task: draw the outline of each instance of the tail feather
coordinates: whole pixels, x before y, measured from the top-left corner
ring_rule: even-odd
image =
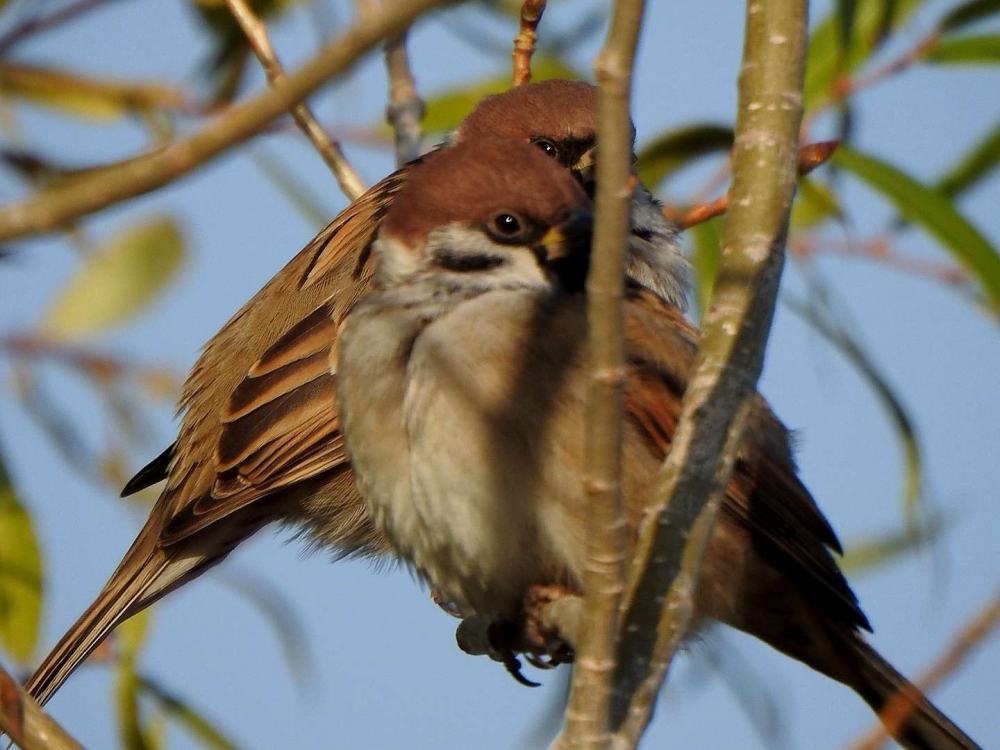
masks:
[[[927,699],[923,693],[898,672],[869,645],[859,637],[855,644],[857,659],[856,679],[851,686],[879,716],[889,733],[907,750],[979,750],[979,746]]]
[[[140,611],[162,595],[159,591],[167,581],[160,580],[170,564],[168,556],[145,539],[146,534],[141,534],[95,600],[84,612],[45,658],[25,685],[27,692],[40,704],[44,705],[74,671],[104,640],[119,623]]]

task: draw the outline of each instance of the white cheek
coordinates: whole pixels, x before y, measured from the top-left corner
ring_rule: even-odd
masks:
[[[391,285],[416,273],[423,265],[423,248],[411,248],[393,237],[379,237],[373,244],[373,253],[377,261],[375,279],[376,284],[383,287]]]

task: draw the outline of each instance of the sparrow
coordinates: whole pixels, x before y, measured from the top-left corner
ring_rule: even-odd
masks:
[[[341,325],[337,366],[341,428],[358,488],[384,541],[428,583],[455,603],[495,621],[517,621],[534,587],[560,587],[582,594],[586,549],[587,501],[583,490],[585,397],[588,383],[586,280],[591,234],[591,202],[572,174],[522,141],[460,143],[414,166],[383,221],[372,251],[376,261],[371,292],[356,304],[341,324],[328,317],[322,325]],[[836,535],[797,474],[787,430],[758,394],[696,588],[694,632],[710,620],[737,628],[855,690],[877,713],[899,692],[915,696],[915,710],[896,736],[905,747],[939,750],[977,746],[869,645],[861,632],[871,628],[832,554],[842,552]],[[655,491],[659,469],[669,450],[700,337],[678,306],[630,280],[624,314],[626,363],[622,495],[629,553]]]
[[[344,210],[252,298],[208,342],[185,382],[178,409],[183,415],[176,442],[135,475],[121,492],[124,497],[166,480],[141,531],[95,600],[50,652],[25,685],[29,693],[42,705],[117,625],[223,560],[233,549],[271,522],[291,527],[336,557],[392,558],[394,551],[370,519],[355,486],[343,443],[336,403],[338,324],[372,284],[371,246],[382,220],[413,169],[413,163],[389,175]],[[596,118],[596,89],[585,82],[558,80],[526,85],[483,100],[440,148],[445,151],[460,144],[471,147],[495,134],[528,144],[592,192]],[[629,274],[655,294],[682,307],[688,285],[688,266],[676,240],[676,232],[645,188],[635,196]]]

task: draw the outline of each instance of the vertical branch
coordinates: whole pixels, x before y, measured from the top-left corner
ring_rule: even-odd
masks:
[[[514,37],[512,57],[513,86],[518,86],[531,82],[531,60],[536,48],[537,38],[537,28],[546,7],[546,0],[523,0],[520,16],[520,26],[518,34]]]
[[[24,750],[83,750],[82,746],[48,715],[41,708],[27,693],[4,669],[0,666],[0,746],[7,745],[4,736]]]
[[[316,119],[308,105],[304,101],[292,106],[291,114],[296,124],[315,147],[334,175],[341,189],[350,200],[354,200],[365,192],[365,186],[342,152],[338,143],[325,132]],[[273,87],[285,81],[287,77],[272,45],[265,25],[254,13],[245,0],[225,0],[228,8],[239,24],[266,74],[269,83]]]
[[[760,373],[783,261],[783,247],[795,184],[798,134],[802,115],[802,87],[807,28],[807,1],[793,0],[775,3],[748,0],[743,63],[739,81],[739,104],[734,152],[734,173],[719,270],[693,375],[684,397],[683,410],[657,491],[658,504],[642,529],[628,583],[620,649],[611,710],[612,726],[625,746],[635,746],[649,721],[653,704],[677,646],[690,625],[697,576],[735,458]]]
[[[415,81],[410,68],[406,45],[407,31],[386,40],[384,49],[386,65],[389,78],[389,102],[386,109],[386,121],[393,128],[396,163],[398,167],[418,157],[422,151],[423,135],[421,123],[424,113],[424,103],[416,91]]]
[[[583,482],[588,504],[588,547],[584,577],[584,610],[580,625],[573,680],[562,743],[567,747],[610,748],[608,709],[618,630],[618,613],[623,586],[625,554],[624,522],[621,510],[621,454],[623,386],[625,377],[623,327],[624,260],[629,230],[629,205],[635,184],[631,170],[632,128],[629,110],[634,59],[645,6],[644,0],[617,0],[607,40],[594,65],[598,81],[598,137],[596,219],[591,268],[587,281],[590,381],[587,397],[586,467]]]

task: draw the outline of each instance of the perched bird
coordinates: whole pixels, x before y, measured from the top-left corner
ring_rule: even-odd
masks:
[[[497,620],[516,620],[532,587],[557,585],[580,593],[586,553],[586,501],[582,487],[587,348],[585,277],[589,259],[591,202],[568,172],[520,141],[466,143],[432,155],[413,169],[383,221],[373,252],[377,260],[372,292],[353,307],[340,329],[338,397],[344,437],[359,491],[385,541],[429,583],[461,606]],[[915,696],[916,709],[896,736],[906,747],[939,750],[977,746],[870,647],[861,632],[870,627],[831,552],[841,552],[837,537],[796,474],[787,431],[758,394],[695,593],[696,625],[715,619],[744,631],[855,690],[877,712],[900,690]],[[677,307],[632,282],[625,308],[626,362],[622,495],[630,547],[654,491],[659,467],[670,448],[699,335]]]
[[[370,520],[356,491],[344,449],[336,403],[335,357],[339,322],[371,285],[370,247],[383,217],[410,173],[409,165],[383,179],[337,217],[226,323],[206,346],[185,383],[178,410],[184,413],[177,441],[141,471],[124,487],[123,496],[167,480],[142,530],[99,595],[42,662],[25,686],[35,699],[43,704],[118,623],[222,561],[235,547],[272,521],[295,527],[337,556],[385,556],[393,552]],[[532,145],[590,189],[595,140],[595,89],[583,82],[551,81],[523,86],[483,101],[443,146],[462,144],[475,150],[477,142],[495,133]],[[672,229],[647,191],[638,190],[635,198],[629,272],[650,290],[675,304],[683,304],[688,268]]]

